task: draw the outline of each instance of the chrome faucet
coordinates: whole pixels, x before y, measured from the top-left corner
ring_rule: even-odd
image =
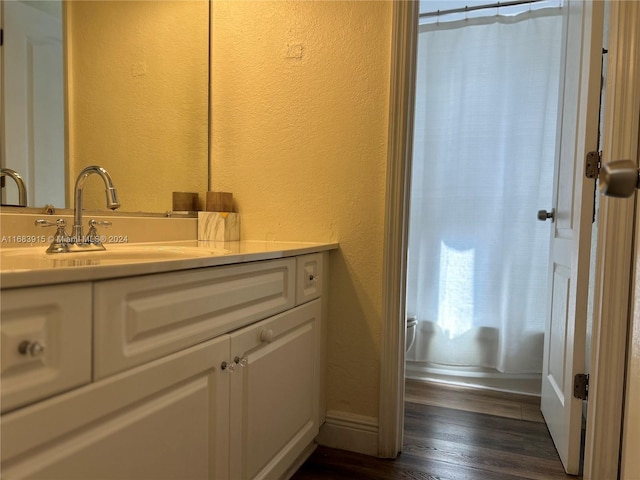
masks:
[[[0,168],[0,176],[9,176],[14,180],[17,185],[18,191],[18,205],[25,207],[27,206],[27,195],[26,186],[24,181],[22,177],[15,171],[9,168]]]
[[[35,221],[36,226],[43,227],[57,227],[56,233],[46,253],[59,253],[97,251],[106,250],[97,231],[96,226],[108,226],[112,224],[107,221],[99,222],[93,219],[89,223],[90,229],[86,237],[84,236],[82,222],[83,189],[86,178],[92,174],[96,174],[101,177],[106,187],[107,207],[113,210],[117,209],[120,205],[117,199],[117,193],[110,176],[104,168],[96,166],[89,166],[81,171],[76,181],[75,186],[74,221],[71,237],[65,232],[66,221],[60,217],[55,223],[44,219],[39,219]]]
[[[74,223],[72,229],[70,244],[74,251],[104,249],[98,238],[94,240],[91,238],[85,238],[83,232],[82,218],[83,196],[83,190],[85,181],[90,175],[95,174],[99,175],[102,179],[106,188],[106,203],[108,208],[114,210],[120,207],[117,197],[117,193],[115,189],[110,175],[104,168],[97,166],[88,166],[81,171],[75,183]]]

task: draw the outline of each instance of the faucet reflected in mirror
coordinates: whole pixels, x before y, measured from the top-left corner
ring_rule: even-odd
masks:
[[[25,183],[22,177],[16,171],[9,168],[0,168],[0,175],[2,178],[2,187],[5,188],[5,178],[8,177],[12,178],[15,182],[17,186],[18,192],[18,206],[23,207],[27,207],[27,192]],[[5,205],[4,201],[2,204]]]
[[[74,222],[71,237],[65,232],[66,221],[62,219],[53,222],[41,219],[35,221],[36,226],[47,227],[56,226],[57,230],[52,243],[47,250],[47,253],[58,253],[100,251],[106,250],[97,231],[97,226],[110,226],[111,222],[98,222],[92,219],[89,223],[90,229],[87,235],[84,235],[83,223],[83,198],[84,184],[89,176],[95,174],[101,178],[105,186],[107,208],[114,210],[120,207],[116,191],[111,176],[104,168],[97,166],[88,166],[81,171],[76,180],[74,190]]]

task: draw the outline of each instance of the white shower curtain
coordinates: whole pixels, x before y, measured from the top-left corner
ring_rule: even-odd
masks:
[[[536,210],[551,208],[557,119],[562,23],[561,9],[556,8],[523,13],[512,17],[494,16],[420,26],[419,38],[415,130],[412,182],[407,299],[407,315],[418,317],[417,337],[406,359],[443,365],[490,367],[506,373],[536,373],[541,371],[547,296],[548,256],[550,225],[536,220]]]

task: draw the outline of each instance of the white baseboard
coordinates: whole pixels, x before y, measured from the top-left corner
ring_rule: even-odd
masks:
[[[289,480],[299,469],[311,455],[317,447],[317,443],[312,443],[303,451],[295,461],[280,478],[280,480]]]
[[[319,435],[316,440],[318,444],[329,447],[374,456],[378,456],[378,433],[379,427],[377,418],[364,416],[345,412],[335,411],[327,411],[325,423],[321,426]]]

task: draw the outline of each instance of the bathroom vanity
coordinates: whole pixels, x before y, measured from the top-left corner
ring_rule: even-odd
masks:
[[[138,262],[117,254],[92,260],[91,253],[40,259],[40,267],[7,270],[3,266],[1,300],[2,375],[1,460],[2,478],[117,479],[285,479],[311,451],[323,416],[322,365],[328,255],[336,244],[295,244],[272,242],[228,242],[217,250],[191,242],[170,242],[163,251],[174,249],[173,255],[153,257],[162,247],[129,246],[141,249]],[[42,266],[55,260],[63,263],[55,267]]]

